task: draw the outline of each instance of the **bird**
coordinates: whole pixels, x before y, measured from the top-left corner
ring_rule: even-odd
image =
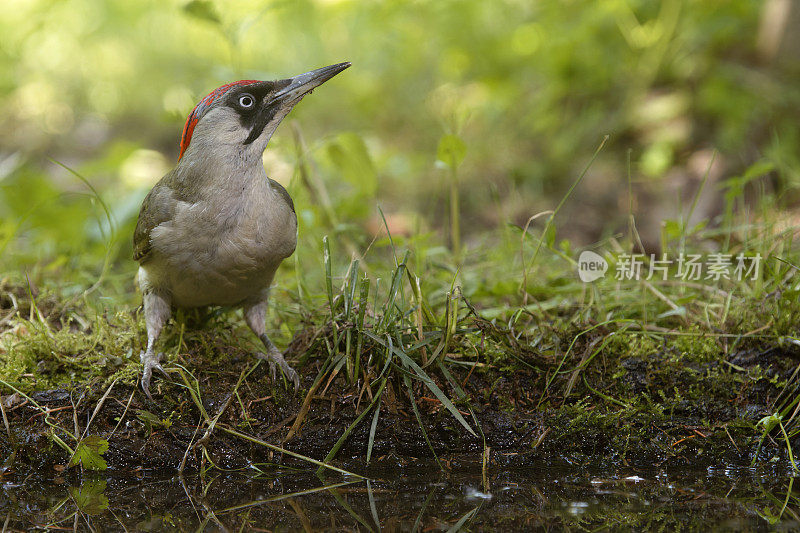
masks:
[[[266,333],[266,315],[271,284],[279,264],[296,250],[298,226],[293,201],[286,189],[268,177],[263,164],[263,152],[279,124],[304,96],[351,65],[344,61],[285,79],[270,81],[242,80],[222,85],[201,99],[188,116],[183,129],[177,165],[155,184],[143,200],[133,236],[133,258],[139,265],[136,277],[142,296],[147,336],[146,349],[139,354],[143,369],[141,387],[151,401],[150,384],[154,369],[169,377],[161,364],[163,353],[156,353],[155,344],[173,309],[218,306],[242,308],[245,321],[267,350],[256,355],[268,361],[273,381],[278,366],[295,388],[299,388],[299,377]]]

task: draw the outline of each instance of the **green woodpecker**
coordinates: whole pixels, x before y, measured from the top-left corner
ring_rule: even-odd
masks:
[[[180,144],[180,153],[177,166],[156,184],[143,201],[134,235],[134,258],[139,264],[137,279],[142,292],[147,334],[147,348],[140,356],[143,366],[142,388],[149,398],[151,377],[154,369],[166,375],[161,365],[162,353],[155,353],[155,343],[173,308],[189,308],[214,305],[242,307],[246,323],[264,344],[266,352],[257,355],[269,361],[273,380],[277,364],[297,389],[300,379],[267,335],[265,324],[270,285],[280,263],[294,252],[297,240],[297,221],[292,199],[282,186],[267,176],[262,161],[263,152],[280,122],[306,94],[351,65],[345,62],[318,69],[288,79],[273,81],[242,80],[221,86],[202,99],[187,118]]]

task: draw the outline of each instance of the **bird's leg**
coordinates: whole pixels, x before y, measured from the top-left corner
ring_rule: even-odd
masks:
[[[293,383],[295,390],[299,388],[300,383],[298,374],[285,360],[282,354],[272,342],[266,334],[266,330],[265,325],[268,296],[264,296],[263,300],[251,305],[245,305],[243,309],[245,320],[253,332],[257,335],[264,345],[266,349],[266,353],[259,353],[258,357],[269,361],[271,375],[274,381],[276,377],[276,365],[280,367],[287,379]]]
[[[170,302],[164,297],[154,292],[148,292],[144,293],[143,300],[145,317],[148,339],[146,351],[140,354],[140,359],[144,366],[141,386],[148,398],[152,399],[149,388],[153,369],[159,370],[164,376],[168,377],[160,363],[163,353],[156,354],[154,350],[154,346],[164,324],[170,316]]]

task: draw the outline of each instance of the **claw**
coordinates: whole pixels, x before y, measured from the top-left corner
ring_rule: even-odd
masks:
[[[271,350],[267,353],[259,352],[257,356],[261,359],[267,360],[269,363],[270,373],[274,382],[277,376],[276,367],[280,367],[281,371],[289,381],[293,384],[295,391],[299,389],[300,384],[299,375],[285,360],[282,354],[276,350]]]
[[[163,376],[169,378],[169,376],[160,363],[163,353],[156,354],[143,352],[140,355],[140,359],[144,366],[141,385],[144,392],[148,399],[153,400],[150,390],[150,383],[152,375],[154,369],[158,370]]]

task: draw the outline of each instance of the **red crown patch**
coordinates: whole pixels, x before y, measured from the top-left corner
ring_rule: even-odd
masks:
[[[180,143],[180,146],[179,161],[190,143],[195,126],[208,107],[234,87],[242,85],[246,85],[257,82],[259,80],[242,80],[230,83],[221,86],[207,94],[194,108],[187,118],[183,131]]]

